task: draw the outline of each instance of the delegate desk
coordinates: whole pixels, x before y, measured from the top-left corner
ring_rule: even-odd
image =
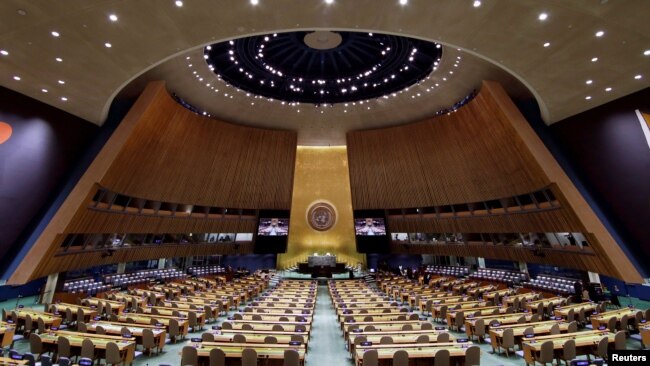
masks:
[[[118,322],[123,323],[129,323],[128,319],[131,319],[135,322],[131,324],[140,324],[151,325],[152,321],[154,318],[156,322],[164,325],[169,333],[169,326],[171,320],[177,320],[181,336],[185,336],[188,334],[189,324],[188,319],[181,318],[170,316],[155,315],[136,313],[129,313],[118,316]]]
[[[53,312],[59,312],[63,313],[68,311],[69,308],[76,322],[80,320],[86,322],[92,319],[98,315],[98,312],[96,308],[93,308],[74,304],[64,303],[51,304],[50,309],[54,309]],[[83,319],[78,319],[78,312],[80,309],[83,313]]]
[[[622,316],[627,315],[628,317],[628,322],[634,320],[637,312],[641,310],[633,308],[622,308],[597,314],[593,312],[591,317],[590,317],[593,329],[594,330],[598,330],[602,326],[607,327],[608,323],[611,318],[617,318],[617,325],[620,321]]]
[[[14,319],[10,311],[7,315],[7,319],[13,320],[17,324],[25,323],[26,315],[30,315],[32,319],[32,329],[36,329],[38,327],[37,323],[37,319],[42,318],[47,328],[55,327],[57,328],[61,326],[62,320],[61,316],[57,315],[25,308],[18,309],[14,310],[18,319]]]
[[[590,314],[597,309],[598,304],[591,302],[582,302],[584,303],[579,303],[567,305],[560,307],[555,307],[554,312],[555,317],[562,317],[563,319],[567,319],[569,314],[570,310],[574,310],[574,315],[576,319],[581,309],[584,309],[586,315]]]
[[[202,342],[200,343],[188,343],[197,349],[200,364],[201,363],[209,364],[209,359],[210,351],[215,348],[221,349],[225,353],[226,361],[226,365],[237,365],[241,364],[242,353],[244,349],[248,348],[256,351],[258,359],[262,359],[266,361],[265,365],[282,365],[283,363],[285,350],[294,350],[298,352],[301,364],[304,364],[304,360],[306,347],[303,343],[299,346],[294,346],[286,344],[259,344],[215,342]]]
[[[82,305],[90,307],[94,307],[97,309],[99,309],[101,303],[103,309],[106,310],[106,304],[110,304],[110,309],[111,313],[117,315],[124,311],[126,305],[124,302],[99,298],[89,298],[82,300]]]
[[[94,345],[96,350],[100,350],[105,352],[107,345],[110,342],[117,344],[122,360],[125,364],[132,364],[135,353],[136,343],[134,338],[125,338],[121,336],[100,335],[88,333],[84,333],[65,331],[57,331],[40,334],[41,339],[43,344],[46,349],[55,352],[57,349],[58,336],[62,336],[66,338],[70,341],[71,350],[73,355],[80,355],[83,339],[91,339]]]
[[[229,320],[221,324],[224,331],[230,329],[237,330],[256,331],[254,332],[263,331],[274,331],[273,326],[279,326],[283,327],[284,331],[290,331],[299,332],[300,327],[304,327],[304,332],[301,333],[309,336],[312,324],[300,322],[274,322],[235,320]],[[229,324],[230,328],[224,324]],[[253,329],[246,329],[251,328]]]
[[[86,325],[88,333],[96,333],[97,326],[101,326],[108,335],[122,335],[122,328],[127,328],[132,335],[136,340],[136,344],[142,345],[143,329],[150,329],[154,336],[154,341],[158,346],[161,351],[166,343],[166,329],[152,325],[136,325],[128,323],[124,323],[104,321],[94,321]]]
[[[598,343],[602,337],[607,337],[610,345],[615,342],[615,334],[605,331],[583,331],[581,332],[542,336],[527,339],[523,342],[524,358],[527,364],[535,364],[535,359],[538,358],[541,351],[541,347],[544,342],[549,340],[553,342],[553,348],[557,351],[562,350],[565,341],[571,339],[575,340],[577,354],[588,354],[589,352],[597,347]]]
[[[502,343],[504,330],[507,329],[513,329],[513,334],[517,344],[521,344],[521,340],[525,336],[524,331],[528,328],[532,326],[535,336],[550,334],[551,327],[555,324],[558,324],[561,333],[567,333],[569,323],[562,321],[551,320],[549,321],[545,321],[529,323],[514,324],[495,326],[490,327],[489,332],[491,344],[493,351],[499,348]]]
[[[137,314],[159,315],[175,317],[179,316],[173,314],[176,312],[180,314],[180,318],[189,318],[191,312],[196,315],[196,319],[200,327],[203,328],[205,324],[205,314],[202,309],[198,310],[189,310],[177,308],[157,307],[146,307],[142,309],[144,313],[139,313]]]
[[[292,334],[282,334],[285,332],[278,332],[269,334],[259,333],[258,332],[254,333],[249,331],[250,332],[234,333],[218,333],[208,332],[214,336],[214,342],[221,342],[232,343],[234,338],[235,334],[240,334],[244,336],[246,340],[246,343],[251,343],[264,344],[266,337],[272,336],[276,338],[278,344],[288,344],[293,340],[292,337],[296,335]],[[304,337],[301,335],[302,339],[304,344]]]
[[[399,331],[403,330],[404,326],[409,326],[413,329],[417,330],[422,329],[423,324],[428,324],[427,327],[432,326],[430,322],[427,321],[411,320],[407,321],[391,322],[362,322],[342,323],[343,327],[344,337],[348,337],[349,334],[355,329],[359,329],[364,332],[369,332],[368,327],[372,327],[375,329],[372,331],[379,331],[383,332],[390,331]]]
[[[396,347],[393,345],[378,345],[372,348],[377,350],[380,364],[389,364],[392,359],[395,352],[401,350],[406,350],[410,359],[424,359],[433,364],[436,352],[439,350],[448,350],[453,364],[455,360],[464,360],[465,354],[468,348],[474,344],[470,342],[464,343],[450,343],[426,344],[413,344],[409,346],[401,347]],[[363,354],[369,347],[358,346],[355,352],[355,366],[363,366]]]
[[[16,360],[6,357],[0,357],[0,365],[12,366],[23,365],[28,365],[28,360]]]
[[[486,329],[486,334],[490,328],[490,323],[496,322],[502,325],[516,324],[522,321],[526,323],[530,322],[532,318],[532,315],[528,313],[513,313],[509,314],[490,315],[474,317],[465,319],[465,329],[466,333],[471,340],[474,334],[476,321],[479,319],[483,319]]]
[[[355,337],[364,337],[366,342],[370,342],[374,345],[378,345],[381,344],[381,339],[385,337],[391,337],[393,342],[396,347],[407,346],[414,344],[424,344],[437,343],[437,337],[441,334],[449,334],[449,340],[445,342],[454,342],[457,338],[445,331],[433,330],[421,330],[417,331],[407,331],[398,333],[392,332],[375,332],[351,333],[348,339],[348,348],[352,354],[354,354],[355,348]],[[428,337],[428,342],[418,342],[418,338],[424,335]]]

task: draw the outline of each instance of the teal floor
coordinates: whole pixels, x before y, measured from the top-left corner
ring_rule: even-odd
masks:
[[[318,288],[316,306],[312,328],[312,332],[306,359],[306,366],[353,366],[354,362],[346,349],[341,330],[336,318],[335,312],[325,284],[320,284]],[[180,365],[180,351],[186,342],[180,342],[166,345],[163,353],[155,356],[140,356],[134,361],[134,366],[154,366],[162,364]],[[504,365],[516,365],[521,366],[525,365],[523,359],[512,355],[508,358],[503,355],[491,353],[491,347],[487,344],[480,345],[482,351],[481,364],[489,366]],[[621,303],[624,307],[630,303],[642,309],[650,308],[650,302],[632,298],[621,298]],[[35,304],[35,297],[25,297],[18,300],[18,304],[42,310],[42,305]],[[27,341],[17,341],[14,348],[20,352],[29,352],[29,345]],[[0,302],[0,307],[9,309],[15,307],[17,303],[16,299]],[[627,343],[629,349],[640,349],[640,342],[629,339]],[[202,332],[190,333],[188,338],[199,337]],[[206,328],[219,324],[226,318],[222,316],[217,323],[209,324]],[[450,332],[460,338],[466,337],[464,333]]]

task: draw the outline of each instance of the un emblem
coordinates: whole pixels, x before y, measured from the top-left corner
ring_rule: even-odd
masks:
[[[311,206],[308,210],[307,215],[308,222],[311,227],[316,230],[320,231],[324,231],[328,230],[333,227],[336,221],[336,214],[335,210],[333,206],[327,203],[323,202],[317,202]]]

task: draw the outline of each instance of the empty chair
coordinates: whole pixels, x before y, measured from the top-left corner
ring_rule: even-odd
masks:
[[[628,315],[626,314],[622,316],[620,320],[620,330],[628,332],[629,319]]]
[[[59,366],[70,366],[71,364],[69,357],[62,357],[60,355],[57,362]]]
[[[615,350],[625,350],[627,349],[626,342],[626,330],[622,330],[615,333]]]
[[[39,357],[45,352],[42,341],[41,337],[37,334],[33,333],[29,335],[30,351],[33,354],[38,356]]]
[[[399,315],[396,319],[399,321],[404,321],[406,320],[406,316],[404,315]]]
[[[401,329],[404,330],[413,330],[413,326],[410,324],[404,324]]]
[[[573,333],[578,331],[578,326],[576,321],[572,321],[568,326],[567,328],[567,332],[569,333]]]
[[[377,350],[373,349],[370,349],[363,353],[363,359],[362,357],[363,365],[366,366],[378,366],[378,354]]]
[[[287,309],[283,312],[286,314],[293,314],[293,310],[289,309]],[[262,312],[261,310],[260,312]]]
[[[433,325],[430,323],[425,323],[421,325],[421,330],[431,330],[433,329]],[[403,328],[402,330],[404,330]]]
[[[543,319],[544,317],[544,306],[542,302],[539,302],[536,309],[536,315],[538,315],[540,319]]]
[[[232,323],[228,322],[223,322],[221,325],[222,329],[233,329]]]
[[[293,342],[297,342],[304,343],[304,337],[301,335],[291,335],[290,340]]]
[[[198,361],[198,352],[196,348],[191,346],[184,346],[181,353],[181,361],[180,365],[183,366],[196,366],[199,364]]]
[[[188,313],[188,317],[189,325],[192,329],[192,332],[196,332],[198,328],[198,330],[202,329],[202,327],[198,320],[198,319],[197,315],[195,311],[189,311]]]
[[[442,332],[437,335],[436,342],[438,343],[445,342],[449,342],[450,340],[450,334],[446,332]]]
[[[409,356],[407,351],[405,350],[397,350],[393,355],[393,366],[408,366],[409,362]]]
[[[359,312],[359,314],[368,314],[368,310],[366,309],[361,309]]]
[[[66,308],[65,312],[66,316],[66,320],[67,324],[72,325],[70,324],[74,323],[74,316],[71,309],[70,308]]]
[[[526,323],[526,316],[524,315],[522,316],[517,319],[517,323],[521,324]]]
[[[429,343],[429,336],[425,334],[418,336],[416,340],[416,343]]]
[[[234,313],[236,314],[233,314],[233,319],[238,320],[242,320],[243,318],[242,314],[238,313]],[[255,320],[255,318],[252,319]]]
[[[564,342],[562,350],[559,355],[559,359],[563,360],[568,365],[572,360],[576,358],[577,355],[576,348],[575,340],[571,339],[569,339]]]
[[[277,344],[278,342],[277,338],[274,336],[266,336],[264,339],[264,343],[267,344]]]
[[[144,351],[150,354],[152,349],[156,349],[156,353],[160,352],[159,351],[159,344],[155,342],[155,338],[154,335],[153,330],[146,328],[145,327],[142,331],[142,341],[143,351]],[[208,334],[212,335],[213,334],[207,333],[204,334]]]
[[[509,357],[509,350],[512,349],[514,350],[515,343],[514,336],[514,332],[512,328],[506,328],[503,332],[502,339],[501,348],[503,348],[505,352],[507,357]]]
[[[33,326],[33,320],[30,314],[26,314],[25,316],[24,333],[25,336],[29,335],[29,333],[31,333]]]
[[[257,352],[253,349],[249,348],[245,348],[242,352],[242,361],[241,365],[244,366],[256,366],[257,364]]]
[[[615,333],[617,329],[616,327],[618,322],[616,317],[612,317],[608,320],[607,325],[608,323],[607,328],[608,328],[610,332]]]
[[[560,334],[560,327],[558,323],[554,324],[553,324],[550,329],[550,333],[551,335],[555,335]]]
[[[125,326],[120,329],[120,334],[121,336],[130,338],[132,336],[131,332],[128,327],[125,327]]]
[[[77,330],[80,332],[85,333],[88,331],[87,328],[87,326],[85,322],[81,321],[82,322],[78,322],[77,326]]]
[[[540,356],[535,359],[535,361],[541,363],[545,365],[548,363],[553,363],[554,357],[554,352],[553,341],[549,340],[542,343],[539,355]]]
[[[24,355],[23,353],[23,360],[26,360],[28,366],[35,366],[36,362],[36,359],[33,354],[29,353],[25,353]]]
[[[201,338],[203,342],[214,342],[215,340],[214,334],[207,332],[202,334]]]
[[[106,331],[104,327],[100,325],[97,325],[95,329],[96,334],[103,335],[107,334],[106,333]]]
[[[449,366],[450,364],[450,354],[449,350],[445,349],[440,349],[435,353],[434,360],[434,366]]]
[[[570,309],[567,314],[567,322],[571,322],[575,320],[575,313],[574,309]]]
[[[296,325],[294,329],[294,331],[299,332],[304,332],[306,331],[306,327],[303,325]]]
[[[410,315],[408,319],[411,320],[417,320],[419,319],[419,315],[414,313]]]
[[[393,338],[389,336],[382,336],[380,339],[380,344],[392,344],[393,342]]]
[[[480,365],[480,357],[481,353],[480,348],[479,346],[473,345],[466,349],[465,354],[465,361],[464,365],[471,366],[476,366]]]
[[[587,321],[586,316],[585,309],[583,308],[581,308],[578,313],[578,319],[577,319],[580,324],[581,328],[582,326],[583,328]]]
[[[225,354],[221,349],[217,348],[212,348],[209,354],[209,365],[212,366],[225,366]]]
[[[95,360],[96,355],[95,352],[95,346],[91,339],[90,338],[86,338],[82,341],[82,345],[80,357],[85,358],[92,360]]]
[[[58,357],[63,357],[70,358],[71,356],[71,347],[69,339],[65,337],[61,336],[60,335],[57,339],[57,353]]]
[[[279,321],[282,321],[280,322],[285,321],[285,322],[289,321],[288,317],[282,316],[280,318],[279,316]]]
[[[364,327],[364,331],[376,331],[376,327],[372,325],[368,325]]]
[[[473,335],[476,336],[480,343],[481,342],[482,342],[485,336],[486,332],[485,322],[484,319],[477,319],[475,322],[474,327],[474,331]]]
[[[374,320],[373,316],[365,316],[363,319],[364,322],[372,321]]]
[[[179,320],[171,318],[173,319],[169,319],[169,324],[168,324],[170,340],[175,343],[177,337],[181,336],[180,326],[178,321]]]
[[[531,322],[538,322],[540,321],[542,317],[538,314],[533,314],[531,317]],[[525,315],[524,318],[525,320]]]
[[[242,330],[254,330],[253,326],[250,324],[243,324],[242,326]]]
[[[41,334],[42,334],[46,332],[46,328],[44,320],[40,317],[38,317],[37,321],[38,329],[38,333]]]
[[[86,319],[85,318],[84,312],[82,308],[77,308],[76,320],[78,324],[78,322],[82,322]]]
[[[41,355],[40,358],[41,366],[53,366],[52,359],[49,355]]]
[[[242,334],[235,334],[232,339],[233,343],[246,343],[246,337]]]
[[[252,316],[252,320],[259,321],[263,320],[262,316],[258,314],[253,314]]]
[[[608,347],[608,337],[604,335],[599,341],[593,349],[592,347],[591,354],[592,354],[602,359],[607,359]],[[589,359],[589,354],[588,357]]]
[[[448,309],[448,305],[444,305],[440,307],[439,313],[440,317],[438,320],[438,322],[443,322],[445,321]]]
[[[462,327],[463,327],[465,319],[464,314],[464,312],[460,311],[462,312],[457,312],[454,322],[454,328],[458,331],[460,332]]]

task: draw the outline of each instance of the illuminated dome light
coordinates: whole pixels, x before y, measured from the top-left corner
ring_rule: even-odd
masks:
[[[420,40],[383,34],[354,32],[315,31],[311,32],[300,32],[278,33],[243,38],[211,45],[204,49],[205,60],[210,70],[228,84],[246,92],[281,101],[311,103],[319,105],[374,99],[406,88],[422,81],[431,73],[442,54],[440,45]]]

